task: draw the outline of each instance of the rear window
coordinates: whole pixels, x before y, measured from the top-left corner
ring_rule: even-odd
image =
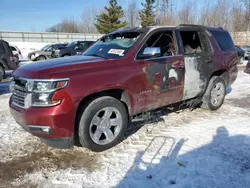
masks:
[[[11,46],[11,50],[13,51],[17,51],[15,47]]]
[[[5,53],[6,51],[4,46],[1,42],[0,44],[0,53]]]
[[[224,31],[210,31],[216,40],[219,46],[222,51],[228,51],[233,50],[235,49],[233,41],[231,37],[228,32]]]

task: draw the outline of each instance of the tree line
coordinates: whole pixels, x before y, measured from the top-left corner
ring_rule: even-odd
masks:
[[[86,10],[80,16],[81,20],[68,19],[64,19],[59,23],[45,30],[51,32],[83,33],[101,33],[103,34],[111,32],[124,27],[136,27],[141,26],[143,27],[155,25],[177,25],[182,23],[185,24],[197,24],[221,27],[233,32],[246,31],[250,30],[250,0],[216,0],[212,2],[210,0],[206,0],[198,2],[197,0],[142,0],[140,9],[135,1],[129,4],[128,7],[122,7],[117,0],[109,0],[109,4],[101,11],[94,8]]]

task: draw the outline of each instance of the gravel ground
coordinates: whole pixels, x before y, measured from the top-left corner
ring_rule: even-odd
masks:
[[[222,187],[229,188],[250,187],[250,164],[249,160],[250,150],[250,86],[249,82],[250,76],[240,72],[237,80],[233,86],[230,94],[226,98],[225,103],[217,112],[212,112],[201,109],[192,110],[186,109],[170,113],[164,109],[158,112],[151,121],[131,124],[123,141],[115,147],[103,153],[94,153],[83,148],[75,148],[71,150],[60,150],[49,148],[21,128],[10,115],[8,105],[9,94],[0,95],[0,183],[0,187],[43,187],[47,188],[110,187],[202,187]]]

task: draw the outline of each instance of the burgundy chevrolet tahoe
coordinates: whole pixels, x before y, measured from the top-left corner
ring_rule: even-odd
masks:
[[[228,32],[222,29],[195,25],[182,25],[175,27],[125,28],[106,35],[99,40],[80,56],[43,61],[22,66],[15,71],[11,87],[13,93],[9,103],[12,115],[19,124],[33,135],[38,137],[44,142],[51,146],[59,148],[72,148],[76,142],[94,151],[102,151],[110,148],[117,144],[123,135],[131,119],[137,115],[165,106],[175,103],[197,105],[210,110],[217,110],[223,104],[226,91],[226,87],[230,86],[235,80],[238,72],[237,67],[238,59],[233,42]]]

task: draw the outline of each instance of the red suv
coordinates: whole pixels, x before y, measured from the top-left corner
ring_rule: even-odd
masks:
[[[43,61],[22,66],[13,73],[14,77],[11,87],[13,94],[10,99],[11,112],[16,121],[26,130],[49,145],[58,148],[72,148],[76,142],[94,151],[102,151],[110,148],[117,144],[123,135],[131,119],[137,115],[165,106],[176,103],[183,104],[188,104],[192,106],[199,105],[205,109],[216,110],[223,104],[226,91],[226,87],[230,86],[235,80],[238,72],[237,67],[238,59],[233,42],[228,32],[222,29],[195,25],[181,25],[177,27],[163,27],[129,28],[119,30],[104,36],[80,56]]]

